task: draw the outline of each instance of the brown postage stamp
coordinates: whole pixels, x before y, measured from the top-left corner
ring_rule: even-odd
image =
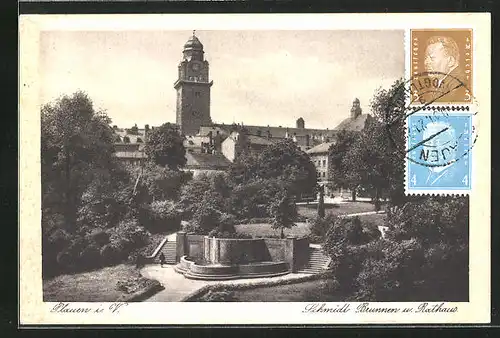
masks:
[[[473,100],[473,38],[471,29],[411,29],[411,76],[413,80],[411,87],[413,104],[433,103],[440,104],[471,104]]]

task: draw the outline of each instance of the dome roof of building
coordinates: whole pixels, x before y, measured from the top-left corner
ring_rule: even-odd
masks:
[[[185,44],[184,47],[184,49],[196,49],[203,50],[203,45],[195,35],[193,34]]]
[[[358,132],[363,130],[366,124],[367,120],[371,118],[371,115],[367,114],[361,114],[355,118],[351,117],[349,117],[343,120],[335,129],[336,131],[340,131],[342,130]]]

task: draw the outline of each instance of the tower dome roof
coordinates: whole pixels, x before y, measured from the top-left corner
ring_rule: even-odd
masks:
[[[194,34],[194,31],[193,34],[184,45],[184,49],[194,49],[203,50],[203,45],[199,40]]]

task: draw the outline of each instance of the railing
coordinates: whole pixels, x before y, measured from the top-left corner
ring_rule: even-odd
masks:
[[[161,250],[168,240],[168,236],[165,236],[165,237],[152,254],[148,256],[146,256],[146,259],[150,260],[155,258],[159,252]]]

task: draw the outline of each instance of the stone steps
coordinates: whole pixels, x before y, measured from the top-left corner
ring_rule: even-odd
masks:
[[[155,262],[160,263],[159,259],[160,253],[163,253],[165,257],[165,263],[168,264],[176,264],[176,253],[177,255],[176,248],[176,243],[174,242],[169,242],[167,241],[158,253],[156,257],[155,258]]]
[[[323,254],[320,248],[311,248],[310,249],[308,262],[302,266],[297,272],[302,273],[315,274],[323,272],[329,260],[329,258]]]
[[[208,280],[212,281],[217,280],[231,280],[245,278],[255,278],[274,277],[279,276],[286,275],[290,273],[289,271],[278,272],[268,273],[260,273],[238,274],[216,275],[207,275],[195,273],[191,271],[187,271],[179,269],[176,269],[177,272],[183,273],[185,277],[189,279],[200,280]]]

